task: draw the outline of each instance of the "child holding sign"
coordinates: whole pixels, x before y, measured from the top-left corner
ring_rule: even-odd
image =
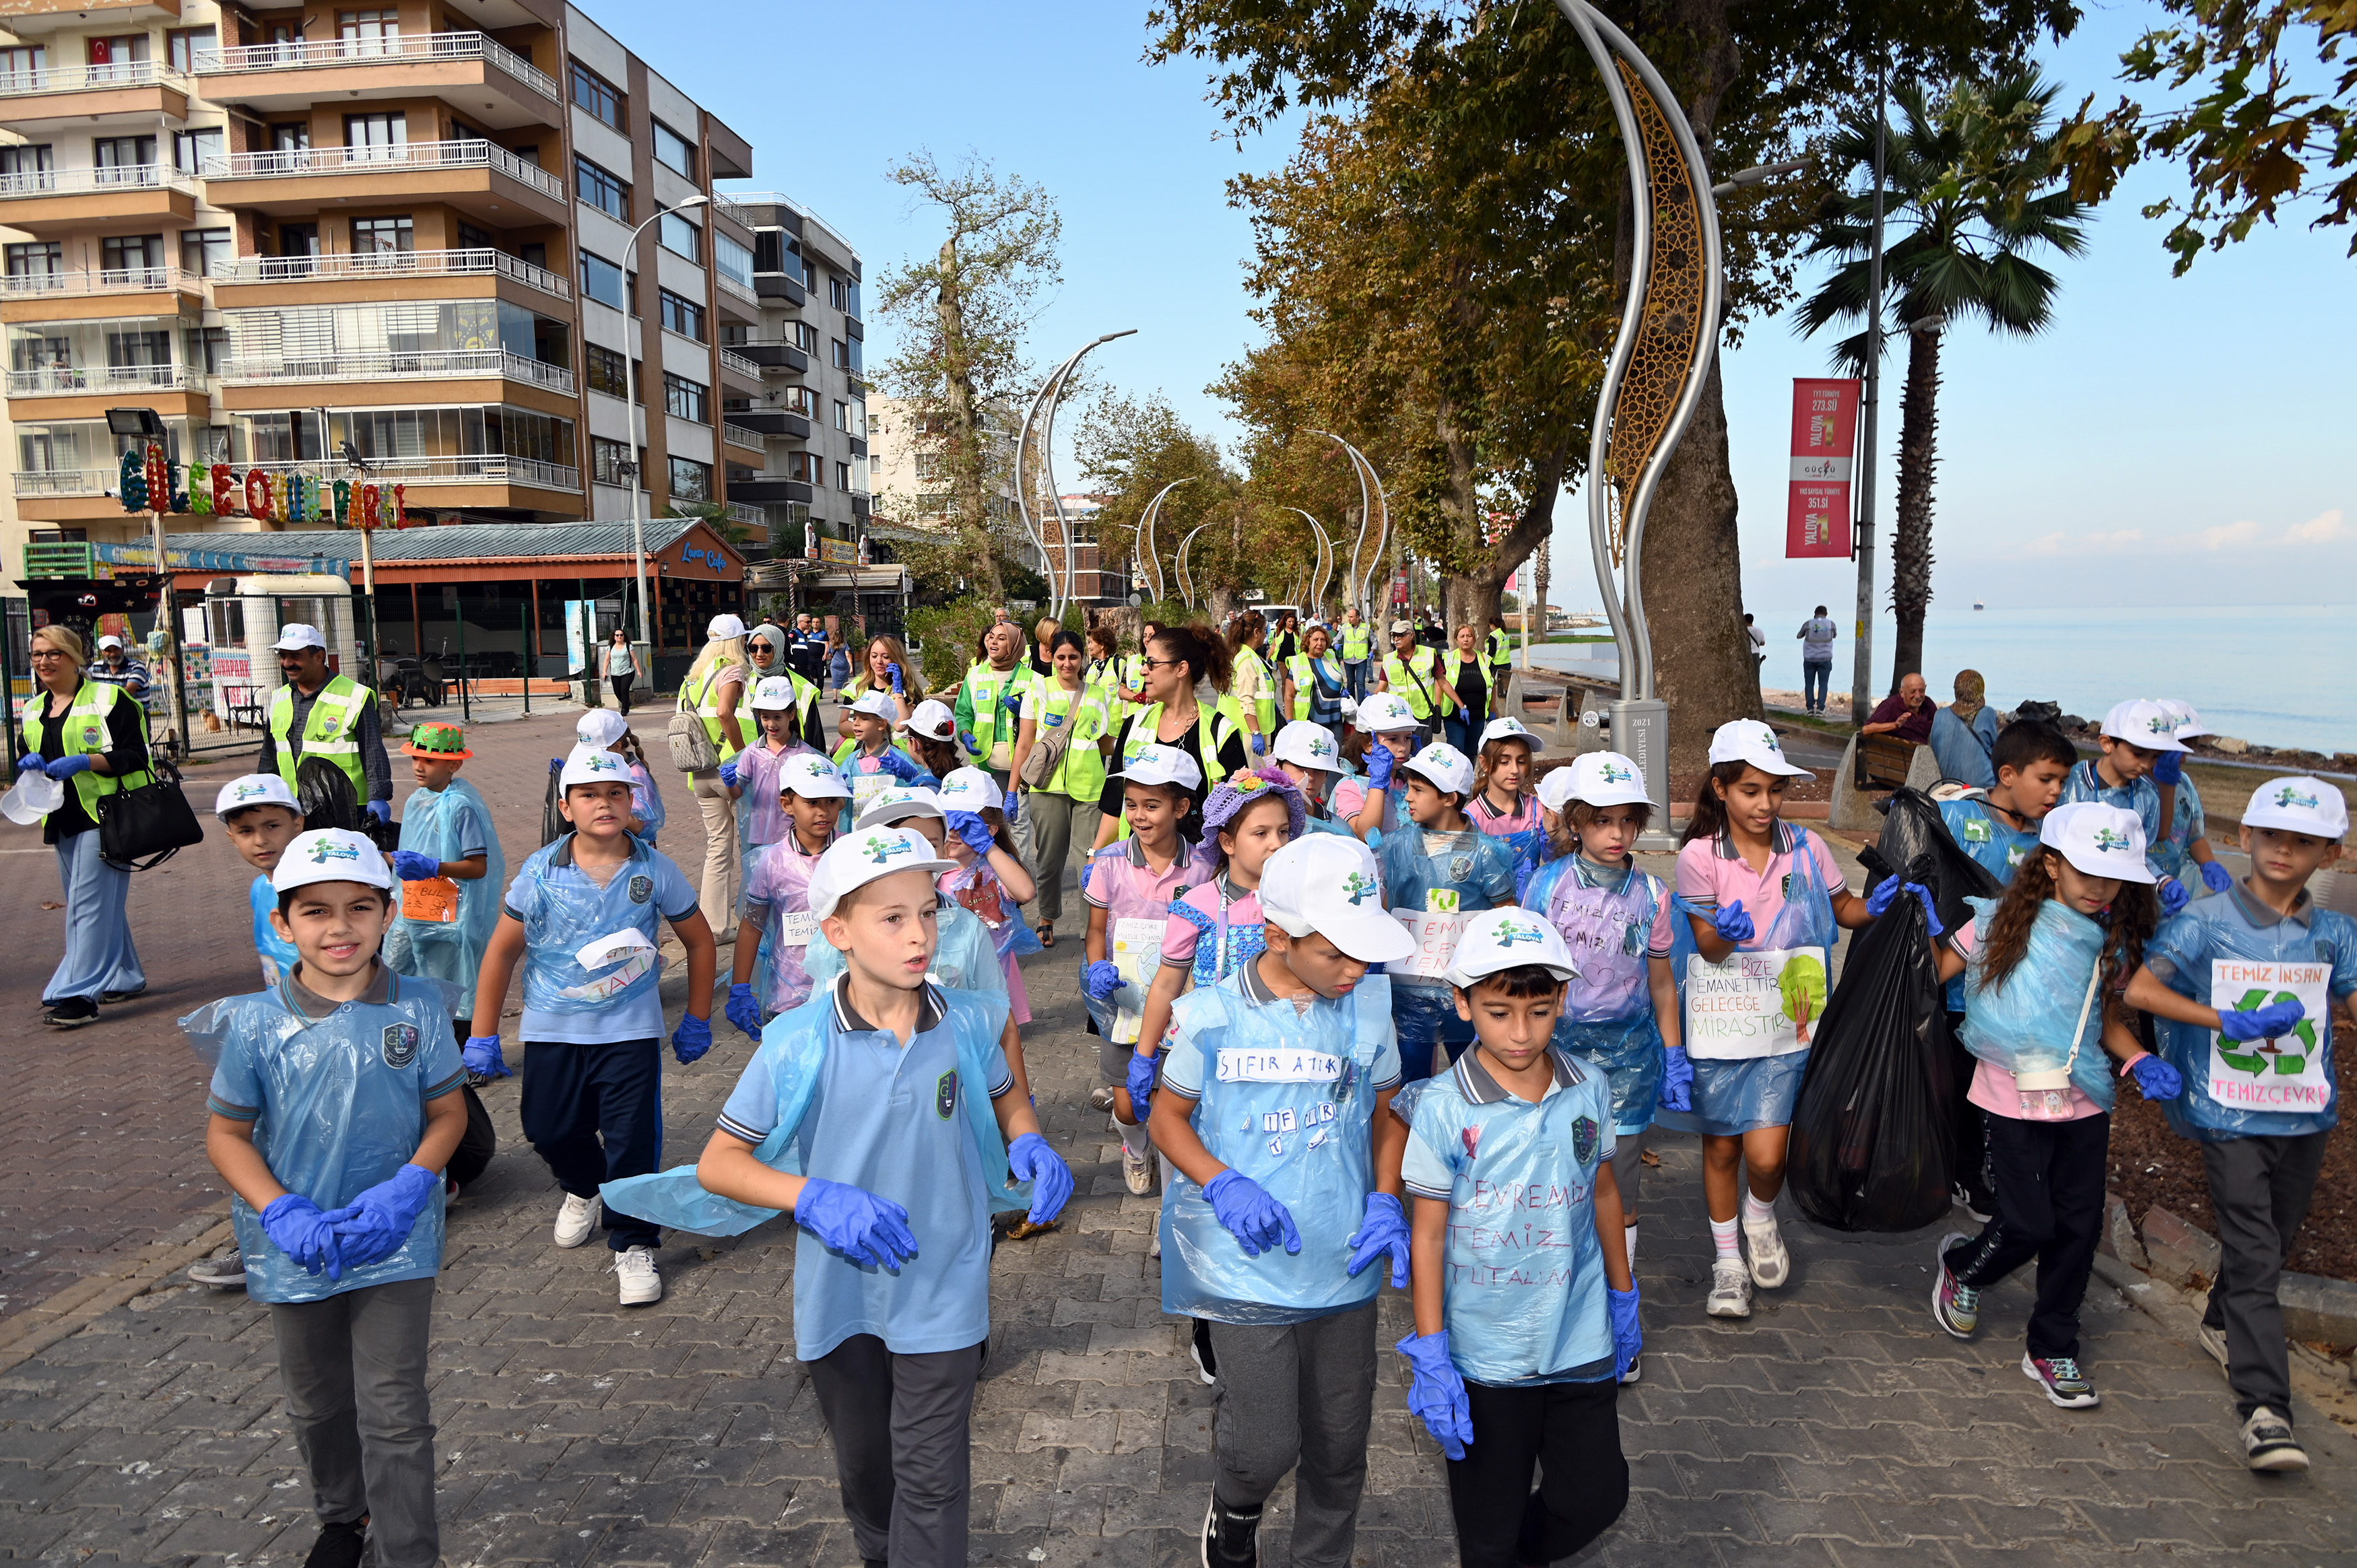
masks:
[[[893,743],[892,729],[899,721],[899,711],[891,693],[871,688],[846,709],[843,719],[851,735],[834,753],[831,759],[848,784],[852,794],[841,824],[846,832],[861,810],[879,793],[917,780],[923,770],[909,755]]]
[[[1814,1025],[1825,1006],[1835,928],[1860,928],[1871,918],[1818,835],[1780,819],[1787,782],[1815,776],[1788,762],[1770,725],[1739,719],[1717,729],[1708,752],[1710,766],[1690,818],[1676,864],[1676,904],[1687,919],[1674,923],[1672,966],[1679,983],[1682,1033],[1693,1072],[1688,1110],[1663,1109],[1661,1124],[1703,1135],[1705,1195],[1716,1255],[1706,1310],[1712,1316],[1748,1318],[1752,1285],[1774,1289],[1788,1279],[1790,1262],[1772,1208],[1782,1185],[1791,1114],[1803,1079]],[[1749,1253],[1749,1271],[1738,1244],[1738,1180],[1748,1166],[1738,1214]]]
[[[2187,1081],[2185,1095],[2167,1107],[2173,1130],[2201,1145],[2223,1258],[2199,1334],[2203,1346],[2225,1366],[2244,1425],[2240,1437],[2249,1467],[2265,1471],[2305,1469],[2308,1458],[2292,1434],[2287,1352],[2277,1291],[2287,1255],[2313,1195],[2330,1132],[2339,1121],[2330,1001],[2343,1009],[2357,988],[2357,921],[2317,907],[2306,885],[2314,873],[2335,863],[2349,824],[2346,805],[2338,789],[2311,777],[2271,779],[2255,792],[2243,813],[2242,843],[2251,859],[2251,874],[2223,895],[2197,901],[2161,928],[2128,990],[2128,1002],[2158,1019],[2162,1049]]]
[[[1413,1083],[1433,1076],[1437,1047],[1446,1041],[1454,1051],[1473,1039],[1471,1025],[1457,1014],[1445,974],[1458,937],[1469,913],[1515,901],[1515,854],[1509,841],[1475,831],[1464,810],[1475,784],[1473,764],[1453,746],[1435,741],[1401,764],[1409,827],[1383,833],[1378,850],[1387,906],[1416,940],[1416,951],[1391,970],[1393,1007],[1405,1080]]]
[[[737,943],[726,1017],[747,1035],[759,1037],[765,1016],[790,1011],[809,998],[813,986],[803,961],[818,922],[808,908],[806,888],[819,858],[833,841],[841,806],[850,792],[830,762],[805,749],[786,759],[774,774],[785,832],[756,851],[745,881],[745,914]],[[768,963],[767,984],[758,991],[754,981],[764,955]],[[750,747],[738,760],[755,754]]]

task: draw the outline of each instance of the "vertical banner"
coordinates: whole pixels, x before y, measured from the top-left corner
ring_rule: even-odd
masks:
[[[1788,558],[1847,558],[1851,552],[1851,482],[1862,383],[1855,379],[1794,379],[1786,553]]]

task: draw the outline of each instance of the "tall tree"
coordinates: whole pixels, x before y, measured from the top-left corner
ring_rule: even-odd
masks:
[[[1188,427],[1158,392],[1134,398],[1108,388],[1095,397],[1075,432],[1074,449],[1084,484],[1100,500],[1096,528],[1101,560],[1136,562],[1137,532],[1146,508],[1167,485],[1184,480],[1168,497],[1157,516],[1154,545],[1167,593],[1176,596],[1172,562],[1187,532],[1234,499],[1240,480],[1224,462],[1217,443]]]
[[[1908,366],[1902,399],[1892,552],[1891,599],[1897,621],[1891,682],[1921,669],[1923,618],[1931,597],[1932,504],[1943,327],[1975,318],[1998,333],[2027,338],[2050,325],[2060,280],[2028,258],[2040,248],[2074,256],[2084,248],[2084,207],[2065,189],[2051,106],[2060,89],[2025,67],[1980,81],[1961,80],[1936,92],[1915,81],[1900,83],[1891,94],[1900,123],[1884,129],[1886,347],[1895,334],[1908,342]],[[1794,330],[1810,337],[1836,322],[1863,323],[1869,306],[1876,142],[1874,116],[1847,114],[1825,147],[1826,160],[1865,188],[1835,197],[1806,254],[1840,261],[1831,276],[1799,306]],[[1849,374],[1862,374],[1869,334],[1862,328],[1835,345],[1834,362]]]
[[[913,405],[920,456],[930,455],[948,481],[948,524],[971,574],[995,601],[1004,596],[1000,539],[995,532],[988,499],[993,465],[1005,462],[990,410],[1024,394],[1030,375],[1021,350],[1021,335],[1039,292],[1060,283],[1060,217],[1045,188],[999,172],[975,156],[946,170],[921,149],[887,177],[910,190],[915,202],[937,209],[948,231],[932,258],[908,260],[881,279],[878,305],[899,329],[898,348],[881,369],[886,392]]]

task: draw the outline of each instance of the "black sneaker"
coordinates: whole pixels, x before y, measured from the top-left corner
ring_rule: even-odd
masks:
[[[1208,1386],[1215,1384],[1217,1378],[1217,1364],[1207,1321],[1192,1318],[1189,1353],[1202,1383]]]
[[[1984,1185],[1957,1181],[1952,1187],[1952,1199],[1956,1206],[1962,1208],[1975,1221],[1983,1225],[1989,1223],[1995,1212],[1994,1194]]]
[[[51,1005],[44,1014],[44,1024],[60,1028],[77,1028],[97,1021],[99,1016],[99,1004],[86,997],[70,997]]]
[[[132,991],[103,991],[99,1001],[103,1004],[119,1004],[137,998],[145,994],[145,987]]]
[[[367,1517],[356,1520],[325,1523],[306,1559],[305,1568],[358,1568],[364,1554]]]
[[[1221,1504],[1214,1494],[1208,1506],[1201,1543],[1203,1568],[1257,1568],[1257,1532],[1263,1515],[1262,1508],[1236,1509]]]

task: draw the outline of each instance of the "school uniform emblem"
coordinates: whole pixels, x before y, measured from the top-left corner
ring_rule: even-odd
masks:
[[[1585,1165],[1592,1161],[1598,1148],[1600,1131],[1599,1123],[1595,1118],[1583,1115],[1575,1119],[1573,1129],[1573,1141],[1575,1162]]]
[[[645,875],[634,875],[630,881],[628,890],[630,900],[636,904],[646,904],[651,898],[653,886],[651,876]]]
[[[387,1026],[381,1035],[381,1055],[383,1065],[396,1069],[407,1068],[416,1058],[421,1040],[420,1030],[414,1025],[404,1023]]]
[[[958,1078],[955,1069],[942,1073],[936,1083],[935,1109],[938,1118],[947,1121],[955,1113],[958,1096]]]

